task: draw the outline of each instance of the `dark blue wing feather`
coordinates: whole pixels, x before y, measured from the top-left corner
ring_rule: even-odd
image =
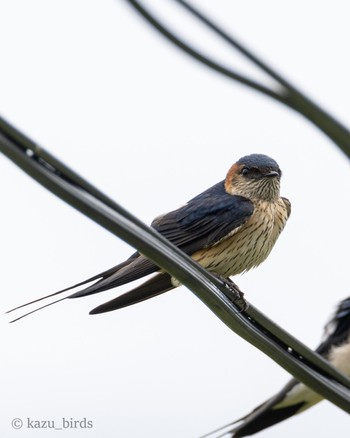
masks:
[[[345,342],[349,338],[350,334],[350,296],[340,302],[332,318],[325,328],[325,338],[316,350],[319,354],[323,355],[327,355],[330,349],[334,346],[338,346]]]
[[[220,240],[246,222],[248,218],[252,215],[254,208],[251,201],[241,196],[231,195],[225,191],[224,182],[222,181],[189,201],[185,206],[157,218],[152,222],[152,227],[167,238],[173,243],[187,253],[191,254],[200,249],[211,246]]]

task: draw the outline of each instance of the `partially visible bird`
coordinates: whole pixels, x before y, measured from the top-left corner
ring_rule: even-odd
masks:
[[[280,185],[281,171],[275,160],[263,154],[253,154],[241,158],[229,169],[226,178],[189,201],[182,207],[154,219],[151,226],[199,263],[210,271],[224,278],[242,273],[262,263],[268,256],[285,225],[290,213],[290,202],[285,198],[280,197]],[[78,292],[72,294],[65,298],[76,298],[101,292],[133,281],[157,271],[157,274],[141,285],[126,293],[92,310],[91,314],[107,312],[139,302],[170,290],[180,285],[178,281],[137,251],[128,259],[116,266],[75,285],[11,310],[15,310],[24,306],[61,293],[94,281],[95,283]]]
[[[236,421],[202,437],[216,436],[217,438],[226,436],[231,438],[236,437],[243,437],[252,435],[289,418],[306,410],[323,400],[322,396],[316,393],[302,383],[292,378],[278,393],[256,408],[252,412]],[[333,316],[325,327],[324,331],[323,340],[315,351],[327,359],[335,367],[350,377],[350,296],[339,303]],[[217,437],[216,433],[222,431],[239,422],[242,423],[237,426],[222,434]]]

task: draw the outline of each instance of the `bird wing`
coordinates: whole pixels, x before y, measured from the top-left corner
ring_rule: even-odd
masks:
[[[316,350],[320,354],[324,356],[327,355],[332,347],[338,346],[345,342],[350,336],[350,296],[340,302],[337,307],[335,312],[330,320],[326,325],[324,331],[323,340]]]
[[[243,225],[255,210],[251,201],[241,196],[235,196],[227,194],[223,182],[217,184],[191,200],[185,206],[166,214],[158,217],[150,224],[153,228],[185,252],[190,255],[200,249],[213,245]],[[130,262],[118,269],[106,276],[91,286],[70,296],[72,298],[80,297],[107,290],[135,280],[159,270],[158,266],[136,251],[130,258]]]
[[[198,250],[214,245],[226,236],[231,234],[247,221],[254,211],[253,203],[248,199],[241,196],[228,194],[225,190],[223,181],[222,181],[189,201],[186,205],[176,210],[156,218],[150,225],[169,240],[188,254],[192,254]]]
[[[153,221],[151,226],[185,252],[191,254],[200,249],[213,245],[234,232],[250,217],[254,209],[253,204],[247,199],[240,196],[233,196],[226,193],[223,181],[189,201],[185,206],[157,218]],[[139,286],[116,298],[93,309],[90,313],[101,313],[118,309],[146,300],[174,288],[169,274],[161,273]],[[140,277],[139,273],[147,269],[160,269],[148,259],[135,253],[134,262],[126,266],[100,283],[96,283],[89,288],[71,296],[74,297],[81,296],[87,293],[96,293],[119,285],[122,280],[124,283]],[[134,271],[137,266],[137,272]]]
[[[321,397],[295,379],[291,379],[283,389],[273,397],[257,407],[250,413],[244,417],[239,419],[235,423],[240,422],[242,423],[227,433],[232,433],[231,437],[242,437],[249,436],[285,420],[298,413],[310,407],[322,399]]]

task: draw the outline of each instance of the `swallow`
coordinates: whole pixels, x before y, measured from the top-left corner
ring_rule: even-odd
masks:
[[[252,412],[236,421],[200,438],[208,437],[233,425],[240,422],[240,424],[216,438],[227,436],[231,438],[236,437],[244,437],[252,435],[287,419],[308,409],[323,400],[322,396],[318,394],[302,383],[295,379],[291,379],[278,393],[257,407]],[[324,357],[335,367],[350,377],[350,296],[339,303],[333,316],[325,327],[322,341],[315,351]]]
[[[245,272],[262,263],[268,256],[285,225],[290,214],[291,206],[288,200],[280,196],[281,171],[276,161],[264,154],[252,154],[243,157],[230,167],[225,179],[211,187],[187,202],[184,206],[155,218],[151,224],[153,228],[211,272],[222,278],[227,278]],[[91,310],[90,314],[104,313],[134,304],[166,292],[181,285],[178,281],[139,252],[135,252],[126,260],[108,270],[67,288],[17,307],[11,311],[84,285],[95,282],[81,290],[26,314],[15,320],[67,298],[77,298],[102,292],[133,281],[153,273],[157,274],[144,283],[128,292]]]

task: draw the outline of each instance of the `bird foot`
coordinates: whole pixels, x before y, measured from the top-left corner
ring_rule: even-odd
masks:
[[[242,312],[246,311],[249,306],[249,305],[245,298],[244,299],[244,294],[236,284],[229,278],[219,275],[214,275],[222,282],[225,287],[227,291],[226,295],[233,303],[239,307],[241,312]]]

